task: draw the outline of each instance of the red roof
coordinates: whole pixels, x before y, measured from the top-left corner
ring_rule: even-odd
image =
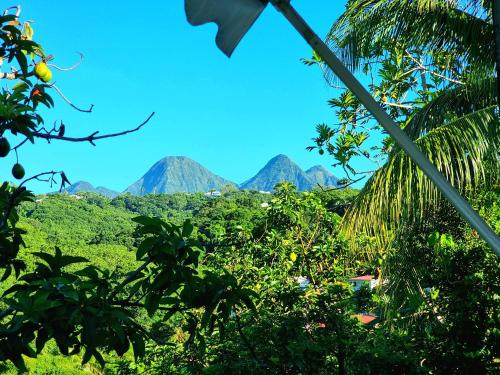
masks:
[[[371,275],[364,275],[366,276],[361,276],[350,278],[349,281],[370,281],[375,278]]]
[[[362,323],[366,325],[374,321],[377,317],[372,315],[358,314],[357,315],[353,315],[353,317],[355,317]]]

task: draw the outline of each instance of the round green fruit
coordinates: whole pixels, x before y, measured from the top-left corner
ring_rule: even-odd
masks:
[[[23,166],[21,164],[17,163],[13,166],[12,171],[12,175],[17,179],[22,179],[25,175],[25,170]]]
[[[47,70],[47,73],[44,75],[40,77],[42,81],[46,83],[50,81],[52,78],[52,72],[51,70]]]
[[[322,155],[324,154],[324,150],[323,149],[319,149],[319,154]]]
[[[6,138],[2,137],[0,137],[0,157],[6,157],[9,153],[11,149],[10,144]]]
[[[44,76],[50,71],[46,63],[42,61],[42,62],[39,63],[35,65],[34,73],[37,78],[43,79]]]

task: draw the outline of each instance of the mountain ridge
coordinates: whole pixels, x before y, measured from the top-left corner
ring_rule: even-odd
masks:
[[[304,171],[294,162],[287,156],[283,154],[279,154],[268,161],[264,167],[254,176],[240,185],[240,189],[267,191],[272,191],[277,183],[288,181],[294,184],[300,192],[301,191],[310,190],[313,186],[313,184]]]
[[[168,193],[185,192],[189,193],[200,192],[206,192],[210,190],[219,190],[226,185],[238,186],[236,184],[217,175],[210,171],[202,165],[194,160],[184,156],[167,156],[158,161],[138,180],[127,188],[124,192],[139,195],[143,195],[151,193]]]
[[[186,156],[166,156],[152,165],[142,177],[127,187],[123,193],[129,193],[135,195],[144,195],[152,193],[172,193],[183,192],[190,193],[220,190],[226,185],[245,190],[272,191],[275,185],[281,182],[286,181],[293,183],[299,191],[308,191],[318,186],[329,187],[339,187],[339,180],[322,165],[316,165],[304,171],[301,167],[286,155],[279,154],[269,160],[254,176],[239,185],[212,172],[196,161]],[[71,194],[82,192],[89,192],[98,193],[113,198],[122,194],[102,186],[96,187],[85,181],[79,181],[64,190]]]
[[[81,180],[72,184],[62,191],[72,194],[75,194],[81,192],[87,192],[100,194],[108,197],[113,198],[121,194],[116,191],[101,186],[95,187],[90,183],[86,181]]]

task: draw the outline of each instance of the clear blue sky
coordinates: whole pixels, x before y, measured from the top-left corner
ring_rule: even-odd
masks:
[[[20,159],[29,175],[48,170],[65,170],[71,181],[83,180],[120,191],[139,178],[160,158],[170,155],[183,155],[193,158],[217,174],[239,183],[251,177],[272,157],[280,153],[286,154],[305,169],[317,164],[330,165],[331,159],[305,150],[314,134],[314,125],[320,122],[334,122],[334,113],[325,102],[337,93],[326,85],[317,69],[304,66],[299,58],[311,56],[311,50],[279,13],[269,6],[238,48],[231,59],[227,59],[215,46],[216,25],[193,27],[186,22],[183,0],[153,1],[144,3],[133,1],[51,1],[22,1],[24,19],[34,19],[35,39],[56,57],[55,63],[66,67],[78,60],[77,51],[85,54],[84,64],[73,72],[53,72],[56,83],[75,104],[85,107],[92,103],[96,106],[92,114],[78,113],[58,99],[55,110],[46,113],[47,124],[63,119],[67,127],[66,135],[85,136],[99,129],[101,133],[114,132],[134,127],[155,110],[157,114],[141,132],[109,140],[100,141],[97,146],[54,142],[50,145],[40,141],[21,150]],[[294,0],[294,5],[322,37],[345,6],[344,2],[320,0]],[[31,188],[38,192],[50,190],[48,185],[32,184]],[[1,172],[8,176],[11,170],[2,162]],[[340,171],[332,170],[338,176],[342,175]]]

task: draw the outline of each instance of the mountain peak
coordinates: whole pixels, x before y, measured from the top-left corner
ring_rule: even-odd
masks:
[[[294,162],[287,156],[283,154],[279,154],[271,159],[254,177],[244,183],[240,186],[242,189],[266,191],[272,191],[275,185],[284,181],[288,181],[294,184],[299,191],[309,190],[313,186],[304,171]]]
[[[77,181],[69,186],[68,188],[64,189],[64,191],[70,194],[75,194],[79,192],[89,192],[103,195],[108,197],[113,198],[120,194],[117,192],[101,186],[95,187],[90,183],[86,181]]]
[[[138,195],[143,195],[151,193],[167,193],[186,192],[190,193],[199,192],[206,192],[210,190],[219,190],[226,184],[235,185],[235,184],[221,177],[216,175],[200,164],[189,157],[183,156],[167,156],[155,163],[143,177],[129,187],[126,192]]]
[[[305,172],[308,177],[314,185],[319,185],[325,187],[339,187],[339,180],[327,169],[321,165],[317,165],[312,167]]]
[[[241,189],[268,191],[272,191],[275,185],[281,182],[286,181],[293,183],[299,191],[305,191],[310,190],[318,185],[325,186],[338,186],[338,179],[323,166],[317,165],[309,169],[305,172],[293,161],[288,156],[283,154],[279,154],[271,159],[254,177],[240,185]]]

